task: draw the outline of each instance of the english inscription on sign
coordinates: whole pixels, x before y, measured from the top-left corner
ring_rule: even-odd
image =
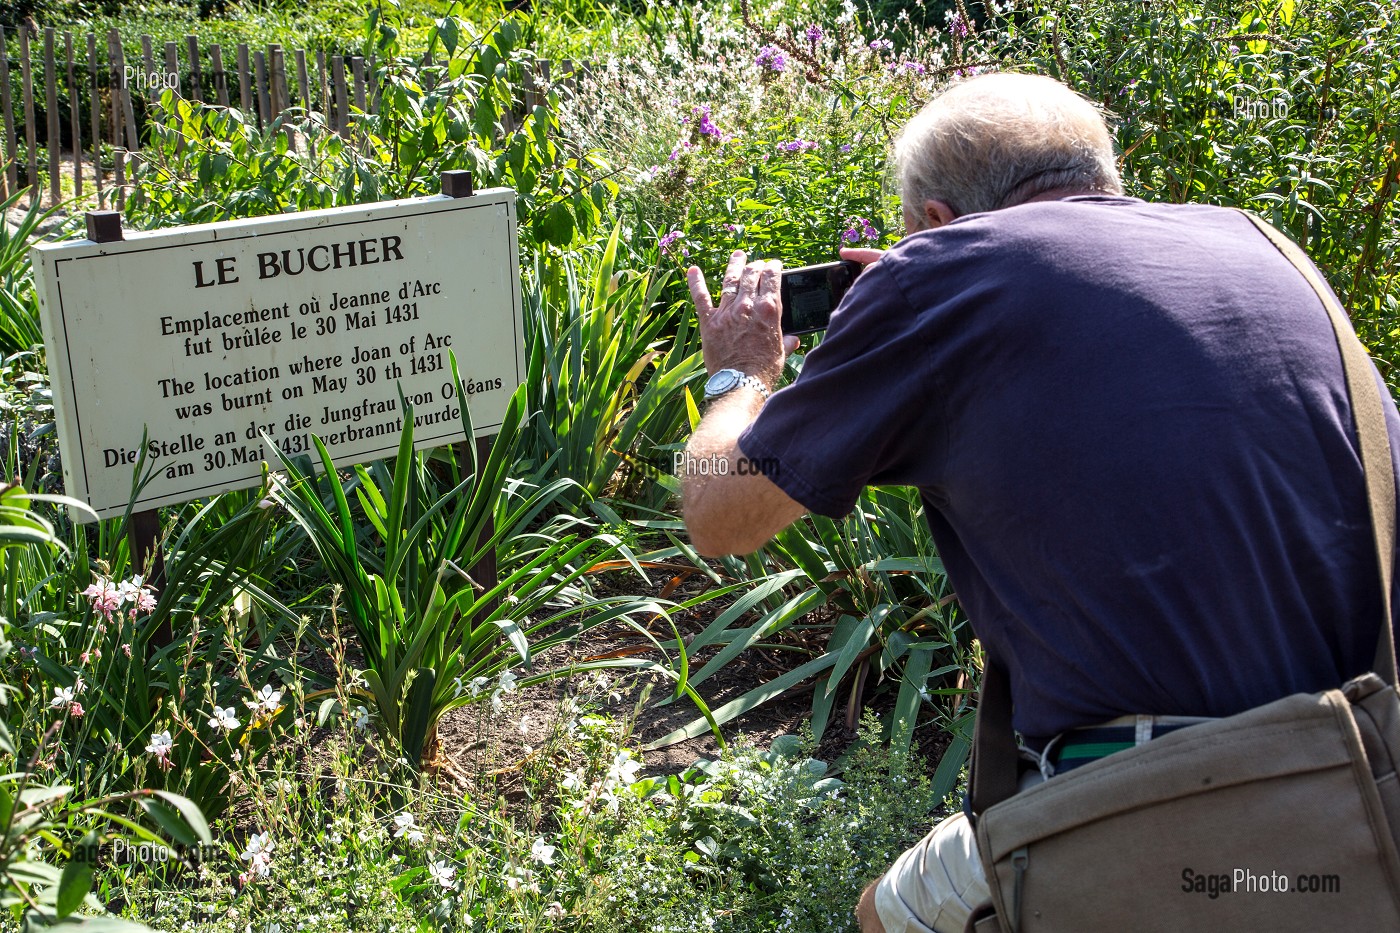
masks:
[[[463,440],[462,419],[448,354],[455,354],[476,435],[489,435],[500,425],[509,397],[525,376],[514,192],[495,188],[467,198],[432,197],[131,235],[121,242],[41,244],[33,253],[68,492],[105,517],[122,514],[133,491],[133,473],[143,453],[152,478],[135,502],[143,510],[259,483],[263,461],[277,462],[263,435],[289,454],[313,452],[312,434],[321,437],[338,466],[394,455],[410,407],[418,448]]]

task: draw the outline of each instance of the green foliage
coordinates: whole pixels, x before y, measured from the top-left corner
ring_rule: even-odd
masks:
[[[734,248],[798,265],[831,259],[842,244],[885,241],[903,222],[884,184],[886,153],[894,134],[941,83],[939,76],[983,55],[980,48],[905,26],[896,48],[890,23],[867,31],[849,20],[821,21],[810,38],[806,31],[811,22],[795,17],[771,23],[752,10],[741,21],[733,8],[657,5],[637,20],[651,47],[601,63],[576,97],[565,101],[563,127],[585,145],[606,150],[625,178],[622,206],[637,221],[636,239],[657,235],[669,257],[717,270]]]
[[[139,36],[150,35],[157,50],[170,40],[180,44],[182,59],[185,36],[196,35],[203,47],[216,43],[222,44],[227,57],[238,42],[245,42],[255,49],[275,42],[290,48],[320,49],[332,54],[357,52],[364,5],[357,0],[320,0],[316,4],[233,0],[226,3],[210,0],[42,0],[34,14],[38,25],[72,30],[97,32],[101,48],[102,38],[112,27],[118,29],[126,48],[140,48]],[[0,25],[14,26],[23,16],[16,16],[13,24],[0,14]]]
[[[454,17],[443,17],[431,33],[429,55],[447,54],[446,65],[422,65],[420,56],[401,56],[395,20],[376,11],[368,23],[380,57],[374,76],[382,89],[375,113],[353,113],[351,130],[345,137],[334,132],[318,112],[289,111],[261,130],[249,114],[212,104],[191,103],[165,91],[150,127],[151,143],[134,173],[139,183],[128,203],[128,217],[138,227],[204,222],[364,203],[436,193],[444,170],[471,169],[478,189],[507,184],[518,192],[522,246],[568,245],[594,231],[616,186],[601,178],[605,169],[595,154],[566,148],[555,138],[557,97],[551,95],[522,118],[518,131],[506,132],[502,125],[522,99],[523,67],[534,59],[519,45],[520,27],[512,17],[497,24],[493,32],[473,39],[469,27]]]
[[[579,493],[595,498],[614,490],[633,502],[663,506],[675,490],[674,479],[664,472],[661,453],[681,443],[688,432],[687,404],[694,408],[685,386],[702,371],[697,332],[691,329],[692,311],[686,304],[663,305],[661,297],[668,277],[617,268],[620,232],[616,227],[606,245],[580,256],[538,257],[525,296],[529,366],[526,378],[532,417],[524,453],[525,467],[548,464],[551,472],[576,480]],[[625,474],[620,488],[612,489],[620,468]]]
[[[37,227],[54,214],[55,208],[45,210],[36,202],[26,210],[17,226],[12,229],[5,221],[9,211],[17,206],[27,192],[21,189],[0,202],[0,354],[6,355],[29,350],[43,343],[29,251]]]
[[[631,788],[644,802],[608,841],[615,854],[607,863],[608,912],[588,928],[603,931],[675,930],[680,931],[855,931],[854,905],[864,885],[884,871],[897,853],[928,831],[943,800],[933,792],[917,761],[904,752],[881,750],[878,721],[869,716],[862,721],[858,749],[838,781],[826,763],[810,758],[811,742],[794,736],[778,737],[767,752],[745,745],[718,762],[702,761],[679,776],[645,779]]]
[[[383,782],[357,736],[341,732],[308,777],[287,754],[252,779],[251,795],[258,803],[250,827],[218,822],[213,831],[224,844],[203,872],[135,878],[120,891],[132,914],[173,932],[188,922],[213,933],[268,929],[271,923],[321,933],[358,929],[390,931],[651,931],[855,931],[852,907],[862,886],[886,868],[892,856],[927,831],[943,803],[915,758],[883,751],[874,719],[862,722],[860,744],[843,771],[813,758],[811,741],[784,735],[765,750],[746,745],[715,761],[703,761],[679,774],[642,775],[643,764],[628,746],[629,724],[598,714],[595,704],[611,687],[585,681],[582,693],[569,697],[541,745],[505,780],[524,800],[508,814],[489,805],[502,786],[479,772],[467,796]],[[265,839],[268,874],[259,878],[247,857],[251,832]],[[495,746],[506,730],[494,727],[484,745]],[[228,882],[238,872],[247,882]]]
[[[143,930],[147,928],[105,916],[87,918],[76,913],[80,907],[104,913],[91,894],[94,870],[100,848],[113,842],[195,845],[210,842],[210,831],[199,808],[186,798],[161,790],[138,789],[99,798],[75,799],[74,787],[44,782],[36,771],[69,719],[75,715],[72,703],[53,703],[60,718],[44,731],[29,762],[23,766],[10,728],[0,720],[0,910],[29,930],[58,924],[95,930]],[[8,634],[19,609],[17,588],[19,560],[25,553],[62,551],[63,547],[52,523],[32,509],[39,502],[85,509],[83,505],[61,497],[30,495],[16,482],[0,489],[0,577],[6,581],[4,615],[0,617],[0,661],[6,660],[14,650]],[[23,694],[22,688],[0,675],[0,707],[8,707],[13,695]],[[142,812],[169,837],[140,824]]]
[[[854,728],[864,703],[877,683],[892,683],[897,692],[888,735],[895,749],[907,749],[920,717],[936,695],[950,698],[943,722],[959,717],[964,688],[955,686],[975,673],[970,634],[933,546],[917,491],[906,487],[867,488],[852,513],[840,522],[812,514],[782,532],[767,548],[743,561],[727,558],[735,583],[692,601],[696,603],[732,590],[741,594],[686,644],[691,655],[711,646],[721,649],[688,678],[692,687],[715,675],[750,647],[783,648],[780,637],[786,632],[824,643],[824,648],[790,671],[712,710],[713,720],[721,725],[816,678],[810,727],[820,739],[837,708],[843,709],[848,727]],[[711,725],[708,717],[697,719],[653,742],[649,747],[661,747],[699,734]]]
[[[1400,42],[1400,20],[1392,5],[1381,3],[1207,2],[1180,7],[1137,7],[1105,2],[1067,3],[1038,2],[1017,14],[1025,24],[1015,31],[1015,45],[1033,68],[1054,75],[1118,114],[1118,140],[1127,191],[1150,200],[1193,201],[1253,208],[1302,244],[1325,272],[1392,381],[1400,353],[1400,286],[1397,281],[1395,204],[1400,185],[1400,127],[1396,107],[1400,73],[1395,64]]]
[[[532,665],[532,649],[537,654],[596,625],[617,620],[645,632],[630,614],[665,615],[665,610],[654,601],[624,597],[592,600],[578,586],[589,566],[618,552],[619,542],[607,536],[577,538],[558,523],[530,533],[526,529],[570,483],[562,479],[533,491],[507,478],[524,408],[524,388],[515,392],[486,461],[449,465],[450,481],[440,484],[424,455],[413,452],[413,410],[405,404],[400,449],[394,465],[355,466],[353,483],[343,485],[322,442],[314,438],[323,473],[318,478],[307,461],[299,463],[278,452],[288,477],[272,482],[271,495],[307,534],[329,579],[339,588],[365,658],[363,696],[374,704],[384,729],[411,762],[418,763],[435,743],[437,723],[448,711],[486,698],[488,683],[514,684],[513,664]],[[491,587],[472,579],[469,571],[489,556],[500,559],[500,581]],[[465,390],[455,372],[453,366],[464,433],[473,436]],[[566,669],[534,674],[524,684],[567,673]],[[362,509],[359,522],[347,495],[352,491]]]

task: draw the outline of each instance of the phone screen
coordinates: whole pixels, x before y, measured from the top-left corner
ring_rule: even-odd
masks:
[[[809,333],[825,329],[829,325],[830,316],[863,268],[861,264],[853,261],[844,260],[835,262],[802,267],[783,272],[781,279],[782,316],[781,327],[783,333],[793,335]]]

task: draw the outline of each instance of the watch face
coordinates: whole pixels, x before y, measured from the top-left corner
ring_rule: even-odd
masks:
[[[713,374],[708,380],[705,386],[705,397],[714,397],[725,393],[737,386],[744,375],[733,369],[722,369]]]

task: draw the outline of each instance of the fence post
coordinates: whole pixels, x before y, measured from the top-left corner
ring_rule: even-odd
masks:
[[[228,88],[227,75],[224,69],[221,47],[218,43],[213,43],[210,50],[211,56],[212,78],[219,104],[224,107],[229,107],[230,103]]]
[[[245,119],[254,109],[254,102],[251,84],[249,58],[249,46],[245,43],[238,43],[236,47],[240,95],[240,107]]]
[[[102,141],[101,128],[101,112],[97,64],[96,39],[95,34],[90,31],[87,36],[87,44],[90,84],[90,111],[93,148],[93,161],[94,179],[100,207],[105,207],[104,182],[102,172],[102,159],[100,149]]]
[[[20,46],[22,85],[27,151],[27,166],[31,190],[31,203],[37,203],[41,198],[37,161],[37,146],[32,79],[32,68],[27,29],[22,26],[18,29]]]
[[[108,53],[109,89],[111,97],[112,123],[112,146],[119,149],[123,144],[122,135],[122,112],[120,88],[124,80],[123,76],[118,70],[118,55],[116,49],[119,42],[119,31],[114,28],[109,31],[107,38]]]
[[[46,109],[46,145],[48,157],[49,183],[51,199],[51,205],[56,206],[61,199],[61,186],[59,152],[61,136],[58,108],[55,44],[55,29],[47,26],[44,30],[45,101]]]
[[[489,457],[495,434],[474,439],[470,438],[454,444],[454,452],[459,463],[470,462],[474,445],[478,477],[482,466]],[[440,189],[442,194],[454,198],[471,197],[474,193],[474,183],[472,173],[464,169],[442,172]],[[494,551],[484,555],[468,572],[473,581],[487,590],[494,588],[498,582],[498,570]],[[494,535],[494,518],[488,514],[482,534],[487,539]]]
[[[199,57],[197,38],[192,34],[186,36],[186,40],[191,72],[191,100],[198,102],[203,102],[202,76]]]
[[[157,546],[160,530],[158,511],[151,509],[132,513],[127,528],[128,543],[132,567],[137,572],[146,571],[146,579],[153,588],[163,588],[165,581],[165,568],[163,554]],[[92,211],[85,214],[88,239],[98,243],[117,242],[124,239],[120,211]],[[168,620],[152,634],[152,643],[158,646],[168,645],[172,638]]]
[[[81,196],[83,192],[82,166],[83,162],[81,138],[80,95],[75,73],[73,50],[73,40],[71,31],[64,32],[67,72],[67,89],[70,105],[70,132],[72,137],[73,159],[73,173],[75,196]]]
[[[255,74],[255,94],[258,106],[258,121],[259,129],[265,129],[272,119],[268,85],[268,77],[265,53],[261,50],[254,50]]]
[[[4,171],[0,175],[0,190],[5,198],[18,189],[17,158],[17,144],[10,89],[10,75],[5,32],[4,28],[0,26],[0,108],[3,112],[5,149],[1,154],[4,158]]]

